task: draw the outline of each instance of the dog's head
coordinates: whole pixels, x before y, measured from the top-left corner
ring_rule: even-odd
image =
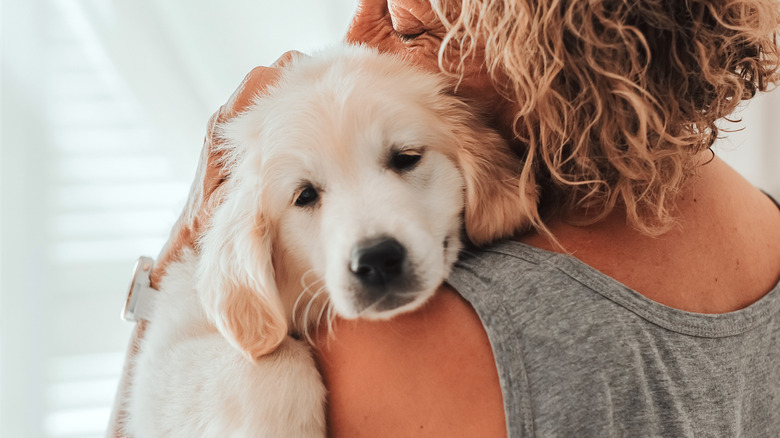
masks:
[[[202,256],[198,287],[207,313],[223,334],[252,360],[274,350],[287,333],[293,306],[302,295],[326,291],[336,313],[344,317],[386,318],[421,305],[447,276],[460,251],[463,218],[468,239],[479,244],[511,235],[528,224],[528,211],[537,208],[534,184],[521,184],[518,177],[522,165],[498,135],[480,123],[465,104],[448,93],[449,87],[440,76],[417,71],[398,59],[363,48],[352,47],[297,60],[251,109],[224,127],[223,132],[231,172],[224,202],[216,211],[211,226],[202,241]]]

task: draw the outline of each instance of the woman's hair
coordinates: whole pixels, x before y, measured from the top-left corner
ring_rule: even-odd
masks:
[[[461,63],[470,56],[482,56],[499,92],[515,104],[514,134],[529,147],[523,180],[530,181],[534,173],[548,183],[549,195],[564,212],[586,211],[595,222],[610,213],[617,204],[624,207],[634,228],[651,235],[665,231],[675,222],[671,204],[686,179],[696,172],[698,153],[710,147],[719,135],[716,121],[730,115],[742,100],[750,98],[777,82],[780,57],[776,36],[780,22],[780,2],[773,0],[439,0],[432,2],[449,31],[440,50],[440,66],[449,52],[459,54]]]

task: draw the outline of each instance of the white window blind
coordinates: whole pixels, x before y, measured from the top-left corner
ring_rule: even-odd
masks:
[[[84,12],[77,2],[48,0],[28,4],[31,29],[39,44],[26,47],[36,51],[24,60],[35,66],[35,84],[21,85],[36,89],[30,96],[23,96],[15,103],[28,106],[32,120],[24,120],[24,130],[32,130],[29,142],[3,144],[3,148],[26,148],[18,154],[27,167],[20,180],[8,182],[7,190],[17,190],[26,201],[19,205],[29,222],[20,224],[33,247],[29,255],[30,270],[15,283],[25,290],[3,291],[26,294],[27,300],[21,309],[3,308],[4,314],[28,334],[27,357],[16,357],[16,369],[25,369],[28,400],[27,406],[13,406],[14,400],[4,396],[3,428],[25,432],[8,436],[77,437],[103,437],[109,415],[131,327],[118,319],[121,296],[133,259],[140,254],[155,254],[161,247],[188,190],[188,183],[174,172],[169,151],[161,145],[160,137],[152,128],[141,107],[111,63],[95,33],[85,22]],[[5,169],[14,166],[5,160]]]
[[[103,437],[132,327],[118,318],[133,261],[140,255],[156,256],[187,197],[209,115],[223,103],[251,67],[269,64],[287,49],[309,50],[340,40],[356,3],[351,0],[292,0],[288,2],[179,0],[0,0],[1,73],[0,78],[0,421],[0,437]]]

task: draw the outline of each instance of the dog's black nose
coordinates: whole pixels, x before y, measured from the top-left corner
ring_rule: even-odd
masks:
[[[406,257],[406,250],[398,241],[392,238],[382,238],[378,240],[373,240],[357,246],[353,249],[350,266],[352,272],[365,286],[380,286],[388,284],[402,275],[404,262]]]

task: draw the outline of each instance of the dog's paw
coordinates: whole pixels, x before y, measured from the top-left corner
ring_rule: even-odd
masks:
[[[243,438],[275,438],[286,437],[325,438],[325,389],[308,345],[288,337],[282,343],[276,351],[253,362],[248,361],[218,333],[209,336],[178,342],[155,355],[159,361],[140,363],[139,372],[131,400],[128,427],[129,436],[148,438],[160,437]]]
[[[244,418],[251,418],[251,423],[243,436],[275,438],[282,437],[320,438],[326,437],[325,412],[325,404],[326,390],[308,345],[304,342],[287,337],[273,353],[260,359],[253,364],[248,379],[240,378],[235,384],[239,386],[248,384],[252,385],[252,390],[247,392],[247,397],[238,408]]]

